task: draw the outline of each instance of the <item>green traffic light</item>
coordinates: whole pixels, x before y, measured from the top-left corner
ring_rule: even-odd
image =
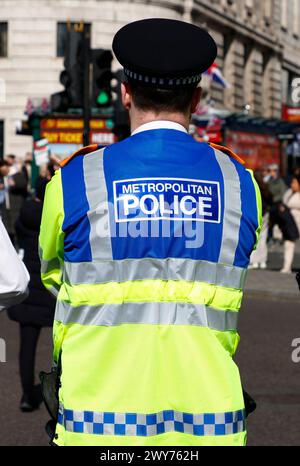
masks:
[[[107,92],[103,91],[101,91],[98,95],[96,100],[99,105],[104,105],[108,103],[109,101],[109,96]]]
[[[113,120],[109,119],[107,120],[106,121],[106,128],[108,129],[112,129],[114,126]]]

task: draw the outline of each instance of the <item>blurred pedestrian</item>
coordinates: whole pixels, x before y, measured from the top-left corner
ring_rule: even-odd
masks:
[[[9,237],[0,218],[0,252],[1,250],[0,259],[0,311],[12,305],[20,302],[26,298],[27,294],[27,287],[29,280],[29,275],[23,263],[19,258],[15,250],[10,241]]]
[[[18,170],[18,167],[16,157],[14,154],[9,154],[7,155],[6,155],[4,160],[6,161],[9,167],[9,176],[13,176]]]
[[[15,224],[17,220],[22,206],[24,201],[28,195],[28,180],[26,175],[22,169],[22,164],[17,164],[19,165],[14,167],[18,170],[13,172],[15,173],[11,176],[11,171],[12,167],[10,166],[9,174],[6,180],[6,185],[8,192],[8,198],[6,203],[6,207],[3,213],[3,221],[13,244],[17,247],[16,233],[15,228]],[[9,157],[6,158],[9,160]]]
[[[38,183],[35,197],[24,202],[16,226],[16,230],[20,246],[24,251],[24,261],[30,274],[29,295],[27,299],[21,304],[10,309],[8,313],[10,319],[17,321],[20,325],[20,345],[19,362],[21,381],[23,393],[20,404],[20,409],[25,412],[32,411],[38,407],[40,400],[40,394],[34,384],[34,377],[35,357],[38,340],[40,333],[42,327],[48,327],[52,326],[55,306],[55,300],[45,289],[42,284],[40,277],[40,261],[38,255],[38,239],[42,212],[43,202],[47,180]]]
[[[5,207],[6,201],[7,192],[5,182],[5,176],[6,178],[9,172],[9,167],[8,163],[4,160],[0,160],[0,219],[3,215],[3,212]]]
[[[273,204],[270,209],[269,218],[269,222],[268,239],[271,243],[277,239],[279,233],[279,238],[281,241],[281,235],[278,227],[276,228],[278,217],[281,214],[278,210],[282,203],[283,197],[288,188],[284,180],[280,177],[279,168],[278,164],[271,164],[268,168],[268,174],[264,176],[267,182],[269,190],[272,195],[273,199]]]
[[[289,209],[291,215],[296,225],[298,232],[298,238],[288,238],[284,234],[284,264],[281,270],[282,273],[291,273],[295,250],[295,241],[299,238],[300,230],[300,175],[294,175],[292,179],[290,188],[283,197],[283,204],[280,208],[284,213],[284,209]]]
[[[25,155],[24,163],[22,165],[22,171],[24,175],[27,180],[27,187],[29,193],[31,190],[31,183],[32,167],[32,163],[33,157],[31,152],[27,152]]]
[[[257,245],[256,250],[253,251],[250,258],[250,268],[259,269],[257,268],[265,269],[267,268],[268,248],[267,243],[269,223],[269,212],[273,202],[273,197],[269,189],[268,185],[265,181],[265,172],[256,171],[254,175],[260,189],[262,201],[262,208],[263,220],[261,233]]]
[[[269,182],[271,177],[269,169],[270,168],[266,165],[264,165],[261,170],[261,175],[264,183],[268,183]]]
[[[284,195],[288,188],[287,187],[284,181],[280,176],[279,171],[279,166],[276,164],[271,164],[269,167],[269,173],[268,186],[269,190],[272,195],[273,199],[273,201],[275,204],[282,201]]]
[[[300,167],[298,167],[294,169],[293,172],[293,176],[299,176],[300,174]]]

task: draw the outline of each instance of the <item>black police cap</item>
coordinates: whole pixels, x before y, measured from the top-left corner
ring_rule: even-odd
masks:
[[[214,40],[207,31],[192,24],[176,20],[156,18],[151,18],[130,23],[121,28],[114,37],[112,47],[116,57],[124,68],[124,72],[127,79],[136,81],[143,85],[165,88],[196,86],[201,78],[201,74],[213,64],[217,54],[217,47]]]

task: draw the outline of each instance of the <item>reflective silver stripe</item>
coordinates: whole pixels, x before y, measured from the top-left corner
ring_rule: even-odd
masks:
[[[41,262],[41,273],[47,273],[54,269],[61,269],[61,267],[60,262],[58,258],[54,258],[54,259],[47,261],[42,259]]]
[[[72,307],[70,304],[63,301],[58,301],[55,316],[55,320],[65,324],[76,323],[89,326],[117,326],[123,324],[183,325],[189,325],[206,327],[221,331],[237,330],[238,312],[217,310],[213,308],[200,304],[164,302],[158,303],[124,303],[120,305],[116,304],[107,304],[96,306],[84,306]]]
[[[49,272],[54,269],[62,269],[61,264],[58,258],[54,258],[50,260],[44,260],[43,257],[43,251],[40,245],[38,246],[38,250],[41,266],[41,273],[43,273],[44,274]]]
[[[91,229],[90,234],[90,243],[93,260],[106,259],[112,259],[112,249],[111,245],[109,219],[107,191],[104,173],[103,160],[104,149],[85,155],[83,160],[84,182],[85,180],[86,193],[89,205],[89,210],[87,214],[89,219]]]
[[[239,267],[209,262],[186,259],[169,258],[165,259],[144,258],[142,259],[131,259],[108,261],[95,262],[75,263],[65,262],[64,280],[71,285],[112,282],[120,282],[138,280],[175,280],[198,281],[236,289],[243,289],[246,275],[246,270]]]
[[[50,288],[46,288],[48,292],[50,292],[56,299],[58,296],[59,292],[59,288],[54,287],[56,286],[51,286]]]
[[[223,263],[232,264],[234,263],[235,255],[238,244],[241,218],[242,214],[241,205],[241,196],[239,176],[234,164],[228,155],[218,150],[214,149],[216,159],[221,169],[224,181],[224,215],[222,240],[219,258],[218,262]]]

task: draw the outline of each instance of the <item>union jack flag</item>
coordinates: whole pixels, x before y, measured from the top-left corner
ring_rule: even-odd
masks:
[[[225,88],[229,88],[230,86],[229,82],[225,79],[221,71],[216,63],[213,63],[211,66],[204,74],[208,75],[212,80],[220,84],[221,85]]]

